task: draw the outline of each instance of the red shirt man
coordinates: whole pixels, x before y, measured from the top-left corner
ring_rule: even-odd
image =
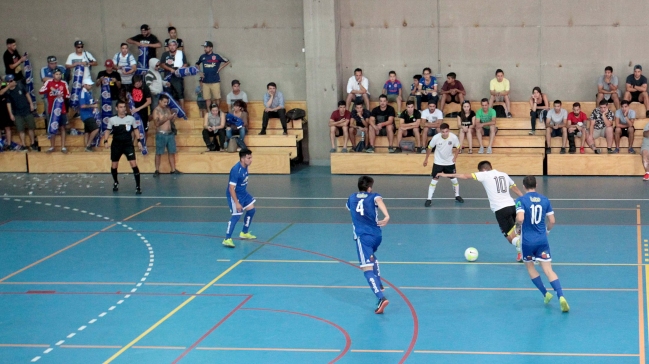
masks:
[[[70,95],[67,83],[63,82],[61,79],[62,75],[60,70],[55,70],[53,75],[53,79],[46,81],[38,93],[46,95],[48,102],[48,106],[49,110],[47,110],[48,115],[51,115],[53,105],[55,100],[58,96],[62,96],[65,100],[70,97]],[[61,114],[66,114],[66,108],[64,102],[61,109]]]

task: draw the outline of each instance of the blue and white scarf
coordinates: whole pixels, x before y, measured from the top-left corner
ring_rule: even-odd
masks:
[[[36,101],[36,97],[34,91],[33,78],[32,67],[30,62],[28,58],[24,60],[25,78],[25,84],[26,82],[27,91],[31,98],[35,106]]]
[[[141,151],[142,155],[148,155],[148,149],[146,145],[146,132],[144,128],[143,122],[138,112],[132,115],[136,121],[135,126],[138,128],[140,136],[140,140],[142,147]],[[135,108],[131,93],[127,93],[127,97],[130,111]]]
[[[183,78],[189,76],[193,76],[197,75],[200,71],[197,67],[193,66],[189,67],[185,67],[175,70],[175,72],[167,74],[164,79],[164,81],[169,82],[172,76],[174,76],[179,78]]]
[[[144,68],[140,68],[138,67],[135,73],[131,74],[134,75],[136,75],[145,76],[148,71],[148,69]],[[127,66],[122,67],[122,68],[124,72],[130,72],[133,68],[134,67],[128,66]]]
[[[52,110],[48,124],[47,130],[48,132],[48,137],[50,137],[57,134],[59,127],[59,121],[62,114],[62,109],[64,101],[62,96],[58,96],[54,101],[52,108]]]
[[[140,46],[138,48],[139,51],[137,64],[139,69],[140,68],[148,69],[149,65],[148,66],[149,56],[148,47],[144,47]]]
[[[173,113],[176,113],[177,117],[187,120],[187,117],[185,112],[184,111],[177,102],[173,98],[170,94],[166,92],[162,92],[161,95],[166,95],[169,99],[169,107]]]
[[[82,89],[83,78],[84,74],[84,65],[77,65],[74,69],[73,73],[72,86],[72,91],[70,97],[70,107],[77,109],[80,105],[80,97]]]

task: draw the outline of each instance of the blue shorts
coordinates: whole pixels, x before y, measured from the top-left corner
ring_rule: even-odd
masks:
[[[156,133],[155,139],[156,145],[156,154],[161,155],[165,153],[165,147],[169,154],[174,154],[178,151],[176,149],[175,134],[166,134]]]
[[[523,243],[522,246],[522,257],[524,262],[541,261],[541,262],[545,261],[549,262],[552,260],[551,257],[550,247],[547,242],[539,245],[530,245]]]
[[[380,245],[382,240],[381,236],[363,235],[356,238],[357,253],[359,261],[360,267],[370,267],[374,265],[375,258],[374,254]]]
[[[248,207],[257,201],[249,194],[241,195],[242,196],[237,195],[239,202],[243,209],[241,212],[238,212],[234,201],[229,193],[225,193],[228,200],[230,209],[232,215],[242,215],[246,209]]]

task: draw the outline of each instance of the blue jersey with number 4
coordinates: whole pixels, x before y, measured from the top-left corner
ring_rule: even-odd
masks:
[[[381,228],[377,225],[378,221],[378,217],[376,199],[382,198],[379,194],[375,193],[359,192],[350,195],[346,205],[350,211],[354,230],[355,237],[365,235],[370,235],[378,237],[381,237]]]
[[[524,218],[521,235],[523,244],[530,245],[538,245],[547,244],[547,234],[546,230],[545,217],[554,213],[548,198],[536,192],[529,192],[516,200],[516,213],[524,212]]]

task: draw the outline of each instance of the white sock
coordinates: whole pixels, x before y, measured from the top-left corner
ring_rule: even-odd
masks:
[[[428,200],[431,200],[433,196],[436,186],[436,185],[438,181],[434,179],[432,179],[428,189]]]
[[[518,242],[520,241],[520,236],[515,236],[512,240],[511,244],[515,246],[518,253],[519,252],[521,251],[520,246],[518,246]]]
[[[460,196],[459,191],[459,182],[457,178],[452,178],[451,180],[454,192],[456,197],[459,196]]]

